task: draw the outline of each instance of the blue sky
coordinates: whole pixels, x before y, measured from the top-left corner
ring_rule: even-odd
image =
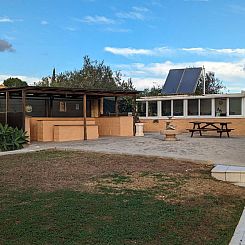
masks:
[[[82,65],[83,56],[88,55],[93,59],[103,60],[115,70],[121,70],[125,78],[130,77],[137,88],[142,89],[156,84],[163,85],[169,69],[193,66],[205,66],[206,70],[215,72],[216,76],[222,80],[230,92],[238,92],[245,87],[245,33],[244,29],[245,23],[245,0],[239,0],[89,0],[41,0],[37,1],[29,0],[0,0],[0,81],[10,76],[17,76],[31,83],[51,74],[53,67],[59,72],[70,70],[79,69]]]

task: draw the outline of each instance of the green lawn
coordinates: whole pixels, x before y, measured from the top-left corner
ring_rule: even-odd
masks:
[[[214,180],[209,176],[210,166],[199,165],[189,162],[182,162],[169,159],[151,158],[136,156],[130,156],[89,153],[48,151],[44,151],[35,153],[0,157],[0,244],[220,244],[228,244],[238,221],[245,203],[245,191],[241,188]]]

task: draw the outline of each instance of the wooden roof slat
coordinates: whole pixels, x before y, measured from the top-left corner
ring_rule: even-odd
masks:
[[[92,89],[73,88],[55,87],[44,87],[30,86],[26,86],[28,87],[10,88],[6,88],[0,89],[0,92],[6,92],[4,91],[15,92],[20,92],[24,91],[27,93],[40,94],[44,93],[49,94],[72,94],[81,95],[85,94],[95,96],[95,95],[104,96],[132,96],[138,94],[138,91],[134,91],[112,90]]]

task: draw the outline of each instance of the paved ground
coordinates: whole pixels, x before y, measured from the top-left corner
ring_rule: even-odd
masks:
[[[132,154],[149,155],[170,157],[204,161],[208,161],[209,163],[245,166],[245,137],[233,137],[229,138],[209,137],[203,137],[195,136],[192,138],[187,134],[178,135],[179,141],[171,142],[163,141],[163,136],[159,134],[155,133],[153,134],[147,134],[143,137],[104,137],[97,140],[79,141],[56,143],[34,143],[26,148],[19,151],[11,152],[12,153],[33,151],[52,148],[63,149],[68,149],[88,151],[93,151],[115,153],[123,153]],[[0,156],[4,154],[4,152],[0,152]]]

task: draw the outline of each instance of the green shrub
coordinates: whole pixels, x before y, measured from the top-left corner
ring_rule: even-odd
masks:
[[[7,125],[8,124],[2,125],[0,122],[0,150],[3,151],[8,151],[15,150],[23,148],[23,145],[27,143],[28,141],[28,137],[25,132],[21,129],[11,127]]]

